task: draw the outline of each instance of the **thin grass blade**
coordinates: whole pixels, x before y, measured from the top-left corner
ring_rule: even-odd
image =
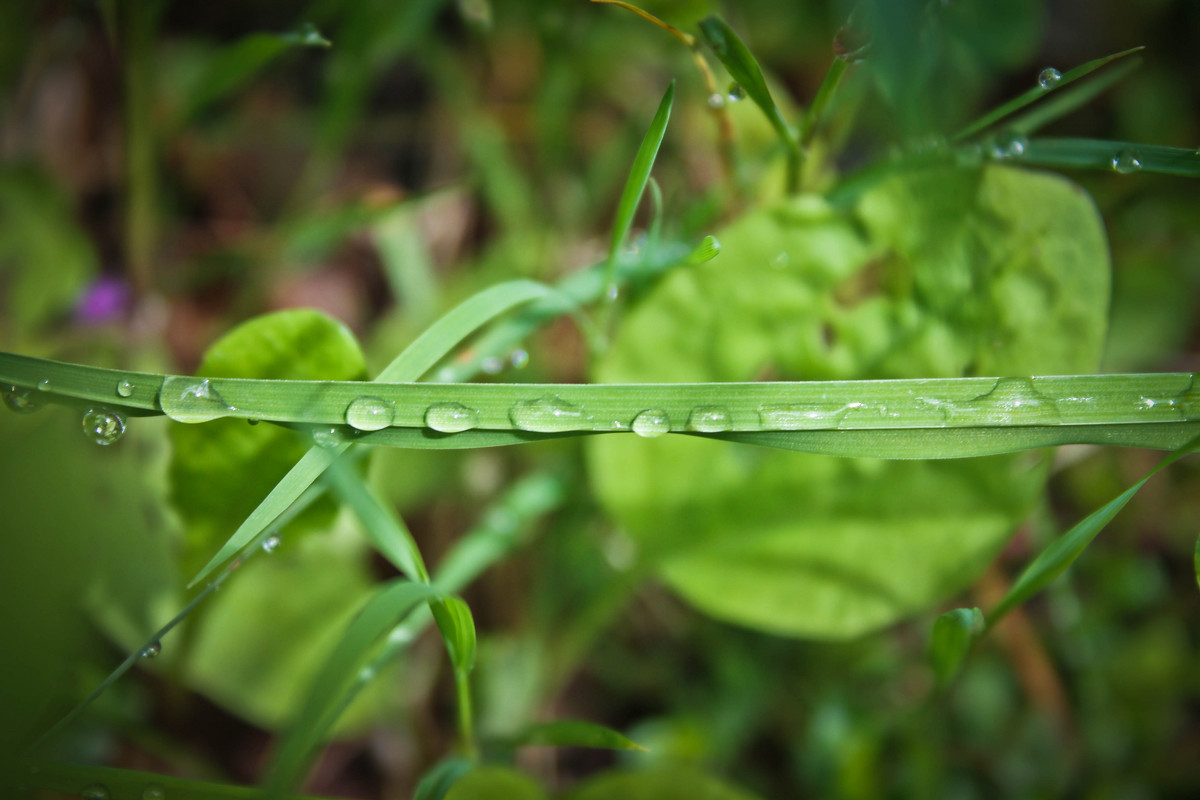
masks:
[[[699,21],[699,28],[704,38],[731,76],[763,112],[783,143],[790,148],[795,148],[795,136],[770,94],[760,66],[748,48],[732,28],[719,17],[711,16]]]
[[[438,591],[427,585],[398,579],[386,585],[377,592],[353,621],[318,673],[289,733],[284,737],[267,772],[264,785],[267,797],[280,798],[299,783],[315,749],[335,722],[340,699],[381,639],[418,606],[438,596]]]
[[[997,606],[988,616],[987,628],[992,628],[1012,609],[1023,603],[1058,577],[1071,565],[1098,534],[1153,476],[1176,461],[1200,448],[1199,435],[1164,459],[1139,481],[1087,517],[1049,545],[1024,571]]]
[[[985,620],[979,608],[959,608],[946,613],[938,617],[933,626],[929,650],[929,656],[939,688],[944,688],[950,684],[957,675],[975,640],[985,630]]]
[[[1136,58],[1117,65],[1111,69],[1096,75],[1091,79],[1054,94],[1006,122],[1005,130],[1024,135],[1030,134],[1050,123],[1074,111],[1087,105],[1099,95],[1129,75],[1140,66],[1141,58]]]
[[[812,103],[805,114],[800,127],[799,138],[801,147],[807,147],[813,139],[819,126],[823,119],[826,107],[836,91],[848,65],[845,59],[835,57],[832,62]]]
[[[1143,50],[1145,46],[1140,46],[1087,62],[1066,72],[1049,89],[1039,84],[989,112],[963,129],[952,138],[952,142],[962,141],[994,125],[1001,120],[1035,102],[1051,92],[1059,91],[1074,82],[1083,78],[1108,64]]]
[[[559,747],[573,747],[646,752],[646,748],[615,731],[604,726],[584,721],[568,720],[559,720],[548,723],[533,725],[509,744],[516,747],[546,746]]]
[[[1028,141],[1021,156],[1017,159],[1020,163],[1059,168],[1079,168],[1104,170],[1127,174],[1143,172],[1188,177],[1200,177],[1200,151],[1193,149],[1118,141],[1070,138],[1035,138]]]
[[[672,80],[664,94],[648,129],[639,147],[619,201],[611,235],[606,273],[606,281],[610,288],[616,286],[616,268],[619,251],[629,232],[667,128],[675,94],[675,82]]]

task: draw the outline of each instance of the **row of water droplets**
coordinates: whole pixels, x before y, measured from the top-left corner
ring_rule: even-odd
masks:
[[[111,445],[121,438],[126,428],[126,417],[118,411],[102,406],[87,408],[82,417],[82,429],[85,436],[98,445]],[[36,385],[36,391],[28,388],[11,385],[6,385],[0,393],[5,406],[15,413],[24,414],[32,413],[40,409],[47,403],[37,392],[49,392],[52,387],[49,379],[43,379]],[[133,385],[128,379],[117,382],[116,393],[119,397],[128,398],[133,394]]]
[[[708,97],[708,106],[713,109],[721,109],[728,103],[735,103],[744,98],[745,94],[744,90],[739,84],[735,83],[730,85],[726,93],[715,92]]]

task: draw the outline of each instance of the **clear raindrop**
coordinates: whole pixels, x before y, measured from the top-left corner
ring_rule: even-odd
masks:
[[[346,423],[359,431],[377,431],[391,426],[394,419],[394,412],[392,404],[381,398],[373,396],[361,396],[356,398],[348,405],[345,415]]]
[[[125,419],[121,414],[103,407],[95,407],[86,411],[82,419],[83,432],[89,439],[99,445],[110,445],[117,441],[124,434],[126,425]]]
[[[1042,89],[1047,90],[1054,88],[1062,79],[1061,73],[1055,67],[1047,67],[1040,72],[1038,76],[1038,84]]]
[[[116,386],[116,391],[119,396],[125,398],[131,397],[135,390],[135,386],[129,379],[121,379]]]
[[[143,649],[140,655],[142,659],[153,659],[160,655],[162,648],[160,641],[155,641]]]
[[[592,418],[580,407],[553,395],[547,395],[534,400],[519,401],[509,411],[509,418],[517,428],[528,431],[553,433],[588,429]]]
[[[1135,149],[1129,148],[1124,148],[1112,158],[1111,165],[1112,169],[1121,174],[1128,174],[1136,172],[1142,169],[1142,164],[1139,153]]]
[[[426,411],[424,418],[426,426],[433,430],[443,433],[457,433],[473,429],[479,425],[478,413],[474,410],[456,402],[445,402],[431,405]]]
[[[262,541],[261,547],[264,553],[271,554],[277,550],[281,543],[281,537],[276,534],[272,534]]]
[[[725,409],[715,406],[701,406],[692,410],[687,422],[687,429],[702,433],[716,433],[730,430],[731,424],[728,413]]]
[[[660,409],[649,409],[641,412],[632,420],[631,427],[634,433],[645,438],[655,438],[670,432],[670,419],[666,412]]]
[[[39,398],[28,388],[6,385],[3,390],[2,395],[4,404],[12,411],[19,414],[27,414],[36,411],[42,407],[43,401]]]

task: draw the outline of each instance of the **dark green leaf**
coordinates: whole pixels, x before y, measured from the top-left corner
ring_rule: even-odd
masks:
[[[983,632],[985,625],[983,614],[978,608],[959,608],[939,616],[933,627],[929,650],[929,655],[939,687],[946,687],[957,675],[962,663],[976,638]]]
[[[710,16],[700,21],[699,27],[704,38],[735,81],[764,113],[781,140],[790,148],[795,147],[795,135],[783,117],[771,96],[759,64],[746,46],[733,30],[718,16]]]
[[[430,602],[430,607],[451,659],[455,672],[461,675],[466,675],[473,669],[476,655],[476,633],[474,620],[469,607],[461,598],[452,596]]]
[[[646,751],[643,747],[617,732],[600,725],[583,721],[567,720],[559,720],[552,722],[534,725],[524,731],[512,744],[518,747],[541,746],[566,747],[579,747],[618,750]]]

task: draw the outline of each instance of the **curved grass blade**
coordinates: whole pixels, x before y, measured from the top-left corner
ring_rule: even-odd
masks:
[[[73,797],[88,796],[83,791],[89,787],[103,787],[114,800],[163,797],[173,800],[254,800],[261,797],[261,791],[257,788],[178,778],[173,776],[127,769],[75,765],[56,762],[43,762],[35,765],[23,779],[29,786]],[[314,796],[287,795],[288,800],[323,800]]]
[[[796,191],[799,181],[800,151],[797,137],[788,124],[771,96],[759,64],[741,39],[722,19],[714,15],[700,21],[699,28],[704,38],[731,76],[764,113],[786,149],[788,164],[787,189],[789,193]]]
[[[1052,543],[1028,566],[988,617],[987,628],[992,628],[1012,609],[1023,603],[1058,577],[1070,566],[1097,535],[1153,476],[1176,461],[1200,448],[1199,435],[1165,458],[1139,481],[1090,515]]]
[[[1088,104],[1099,95],[1129,75],[1140,66],[1141,59],[1136,58],[1120,64],[1086,81],[1059,92],[1039,103],[1035,104],[1006,123],[1003,129],[1019,134],[1027,135],[1064,116]]]
[[[440,632],[450,657],[455,681],[461,742],[465,751],[474,758],[477,754],[474,732],[473,706],[469,676],[474,667],[476,655],[476,632],[474,620],[468,605],[458,597],[451,596],[430,601],[429,606]]]
[[[267,797],[280,797],[299,782],[314,750],[336,719],[340,699],[381,639],[418,606],[439,596],[438,591],[428,585],[398,580],[386,585],[377,592],[353,621],[314,679],[306,701],[298,713],[291,732],[282,741],[264,781]]]
[[[376,381],[416,381],[452,349],[480,326],[517,306],[537,300],[563,302],[562,294],[538,282],[526,280],[517,280],[499,284],[470,297],[442,317],[423,333],[381,372]],[[267,527],[350,446],[344,443],[329,449],[314,446],[276,486],[189,584],[193,586]]]
[[[1001,120],[1035,102],[1051,92],[1058,91],[1112,62],[1121,59],[1145,49],[1143,45],[1087,62],[1064,73],[1058,81],[1048,88],[1037,85],[989,112],[954,135],[950,141],[958,142],[968,138],[994,125]]]
[[[1028,141],[1023,153],[1016,161],[1020,163],[1061,168],[1079,168],[1115,171],[1124,174],[1141,172],[1200,178],[1200,151],[1193,149],[1117,141],[1070,138],[1035,138]]]
[[[957,675],[975,640],[985,630],[985,622],[982,612],[977,608],[959,608],[946,613],[938,617],[933,626],[929,650],[929,655],[938,687],[943,689],[950,684]]]
[[[584,721],[568,720],[559,720],[529,727],[523,733],[507,744],[516,747],[549,746],[556,747],[574,747],[647,752],[647,749],[617,732],[604,726]]]
[[[606,281],[610,291],[616,287],[616,274],[618,253],[631,228],[634,217],[644,191],[667,128],[675,94],[675,82],[672,80],[662,98],[649,127],[639,147],[619,201],[610,240],[609,253],[606,269]]]
[[[426,772],[419,782],[413,796],[413,800],[442,800],[455,783],[476,767],[475,763],[470,760],[457,756],[443,760]]]

